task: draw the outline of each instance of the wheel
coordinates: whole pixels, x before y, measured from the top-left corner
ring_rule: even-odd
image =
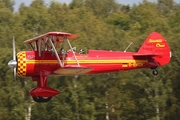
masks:
[[[51,100],[53,98],[51,97],[43,97],[37,96],[39,97],[32,97],[35,102],[47,102]]]
[[[158,75],[158,71],[155,69],[152,71],[153,75]]]

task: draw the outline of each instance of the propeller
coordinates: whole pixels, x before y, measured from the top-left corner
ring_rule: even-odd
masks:
[[[14,70],[14,78],[16,81],[16,69],[17,65],[16,56],[16,52],[15,48],[16,50],[15,45],[15,41],[13,36],[12,44],[13,50],[13,60],[11,60],[8,62],[8,66]]]

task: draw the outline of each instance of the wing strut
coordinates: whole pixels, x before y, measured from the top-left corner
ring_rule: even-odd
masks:
[[[41,56],[42,44],[42,39],[40,39],[39,44],[39,46],[38,53],[41,58]]]
[[[76,56],[70,43],[68,39],[66,38],[67,41],[72,52],[76,61],[78,66],[80,66]]]
[[[49,39],[50,42],[52,46],[52,48],[54,52],[59,63],[62,68],[63,66],[63,65],[59,57],[54,45],[51,39]]]
[[[64,66],[65,55],[66,53],[64,50],[63,55],[63,59],[62,62],[63,60],[63,64]],[[65,46],[66,42],[65,40],[63,44],[63,49],[65,50]]]

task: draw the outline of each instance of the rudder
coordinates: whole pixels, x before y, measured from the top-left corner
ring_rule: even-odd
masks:
[[[157,55],[153,57],[156,62],[159,62],[157,63],[161,66],[166,64],[170,62],[171,56],[171,54],[169,46],[167,42],[163,36],[157,32],[152,32],[147,38],[138,51],[138,54],[142,54],[140,55],[147,54]]]

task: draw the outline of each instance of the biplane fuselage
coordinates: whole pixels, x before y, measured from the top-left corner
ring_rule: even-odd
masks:
[[[133,57],[134,52],[118,52],[114,51],[96,50],[90,50],[89,49],[88,54],[80,54],[76,53],[77,61],[78,59],[79,67],[77,63],[77,62],[72,53],[72,51],[68,51],[68,52],[65,56],[64,62],[64,66],[69,68],[64,69],[60,66],[55,55],[51,52],[42,52],[42,56],[38,56],[38,52],[36,51],[26,51],[18,53],[17,58],[18,56],[18,61],[23,63],[24,64],[19,63],[18,66],[18,75],[22,77],[30,77],[39,75],[39,71],[45,71],[49,72],[49,75],[72,75],[91,74],[104,73],[115,72],[134,69],[143,68],[147,67],[145,63],[149,62],[148,57],[144,57],[138,58]],[[59,56],[62,60],[62,54],[59,54]],[[82,69],[77,69],[80,67]],[[72,67],[73,69],[70,68]]]
[[[156,32],[152,32],[147,38],[138,51],[139,52],[126,52],[106,50],[88,50],[86,54],[86,52],[78,52],[70,45],[69,39],[77,38],[77,35],[68,33],[60,32],[51,32],[44,34],[34,38],[25,41],[23,42],[30,45],[31,50],[27,51],[22,51],[15,55],[15,43],[13,39],[13,60],[9,61],[8,65],[14,69],[14,74],[17,71],[18,76],[25,77],[31,77],[33,81],[37,81],[37,87],[31,89],[29,93],[36,102],[46,102],[50,100],[54,96],[61,93],[54,89],[47,86],[47,77],[50,75],[66,76],[75,75],[93,74],[115,72],[119,72],[129,70],[144,68],[148,68],[152,69],[154,75],[157,75],[158,73],[156,69],[159,66],[167,65],[170,61],[171,55],[170,49],[166,41],[163,36]],[[69,46],[69,48],[66,47],[67,43]]]

